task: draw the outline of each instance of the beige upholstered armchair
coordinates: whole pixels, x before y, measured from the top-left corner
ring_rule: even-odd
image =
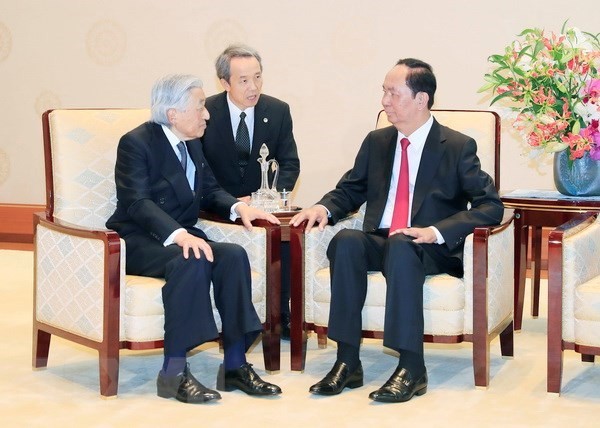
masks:
[[[555,229],[549,234],[548,261],[548,329],[547,392],[560,393],[563,361],[563,350],[573,350],[581,354],[582,361],[594,362],[595,355],[600,355],[600,263],[598,263],[598,252],[600,248],[600,216],[596,213],[586,213]]]
[[[114,169],[118,141],[123,134],[149,119],[149,109],[76,109],[47,111],[43,116],[43,124],[46,176],[46,212],[34,215],[34,251],[35,255],[33,337],[33,368],[47,367],[51,335],[56,335],[98,350],[99,354],[100,391],[103,396],[117,395],[120,349],[150,349],[163,347],[164,319],[161,291],[163,279],[125,275],[125,245],[116,232],[105,229],[105,221],[114,211],[116,200]],[[212,240],[240,243],[248,251],[252,272],[253,290],[252,299],[264,327],[263,346],[266,370],[278,370],[280,366],[279,320],[280,266],[280,228],[263,221],[256,222],[252,232],[237,224],[200,219],[198,224]],[[217,323],[220,328],[220,319],[215,309]]]
[[[514,238],[512,217],[497,227],[478,227],[466,240],[464,251],[464,278],[456,278],[446,274],[428,276],[424,285],[424,299],[425,341],[442,343],[473,342],[473,361],[476,386],[488,386],[490,341],[499,333],[502,356],[513,356],[513,293],[514,285],[513,270]],[[329,314],[330,290],[329,263],[325,253],[329,242],[338,231],[344,228],[363,228],[364,204],[358,212],[321,232],[314,228],[307,233],[302,225],[291,230],[292,288],[291,362],[293,370],[304,370],[307,330],[314,330],[317,334],[320,347],[326,346],[326,334]],[[497,189],[499,185],[499,118],[496,113],[485,111],[440,111],[432,112],[439,122],[473,137],[478,142],[478,152],[484,170],[494,177]],[[368,279],[368,290],[362,317],[363,337],[382,338],[386,292],[385,280],[381,272],[370,272]],[[386,116],[380,112],[376,127],[389,126]]]

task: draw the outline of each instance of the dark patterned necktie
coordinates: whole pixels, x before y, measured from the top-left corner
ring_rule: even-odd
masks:
[[[187,154],[184,142],[180,142],[176,145],[181,154],[181,159],[180,161],[182,165],[184,172],[188,171],[187,170]]]
[[[249,132],[247,126],[245,122],[246,113],[241,111],[240,118],[240,122],[237,129],[236,136],[236,145],[238,156],[238,164],[240,169],[240,173],[243,175],[248,164],[250,153],[250,141]]]

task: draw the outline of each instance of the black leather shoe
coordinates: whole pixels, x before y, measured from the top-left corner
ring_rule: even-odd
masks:
[[[363,386],[363,371],[361,362],[356,369],[351,373],[346,363],[336,361],[333,367],[327,375],[320,381],[310,387],[309,392],[320,395],[336,395],[342,392],[345,387],[351,388],[355,388]]]
[[[281,316],[281,339],[284,340],[290,340],[290,314],[288,313],[282,313]]]
[[[265,396],[270,395],[277,395],[283,393],[279,386],[263,381],[253,369],[251,364],[245,363],[238,369],[225,371],[223,365],[220,366],[217,381],[217,389],[221,391],[232,391],[238,389],[249,395]]]
[[[426,371],[422,376],[415,380],[406,368],[398,367],[386,383],[379,389],[373,392],[368,396],[373,400],[383,402],[404,402],[409,400],[415,395],[420,396],[426,393],[428,380]]]
[[[168,377],[159,372],[157,380],[157,396],[164,398],[175,398],[180,401],[186,403],[203,403],[208,401],[221,399],[220,394],[216,391],[207,388],[198,381],[191,373],[189,369],[189,364],[186,364],[184,371],[175,376]]]

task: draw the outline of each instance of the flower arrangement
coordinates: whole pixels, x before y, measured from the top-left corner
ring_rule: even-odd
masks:
[[[478,92],[491,91],[494,96],[490,105],[500,101],[509,101],[509,105],[516,115],[513,125],[523,136],[530,147],[550,152],[568,151],[570,161],[582,158],[587,151],[593,160],[600,160],[600,42],[598,36],[572,28],[565,29],[564,24],[560,34],[551,33],[535,28],[525,29],[505,50],[504,54],[491,55],[488,60],[495,68],[483,77],[487,82]]]

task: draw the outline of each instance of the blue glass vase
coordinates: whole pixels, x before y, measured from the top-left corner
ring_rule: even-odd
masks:
[[[583,157],[574,161],[570,162],[567,150],[563,150],[554,154],[554,158],[553,169],[555,186],[560,193],[571,196],[600,196],[600,161],[595,161],[590,157],[587,151]]]

